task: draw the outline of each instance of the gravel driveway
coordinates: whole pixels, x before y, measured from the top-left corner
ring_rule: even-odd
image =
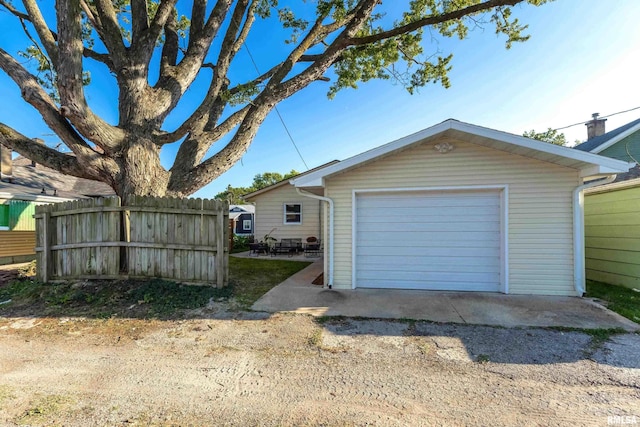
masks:
[[[640,423],[640,335],[623,334],[599,344],[585,333],[538,329],[506,329],[477,326],[392,321],[337,319],[319,323],[305,315],[272,315],[226,311],[222,305],[192,313],[194,319],[175,321],[124,319],[0,318],[0,425],[130,426],[219,425],[259,426],[472,425],[500,426],[607,425],[620,421]]]

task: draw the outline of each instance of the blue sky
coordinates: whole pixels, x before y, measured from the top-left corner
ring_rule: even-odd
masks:
[[[637,68],[640,61],[640,2],[636,0],[599,1],[595,0],[560,0],[540,7],[518,6],[513,10],[521,21],[529,25],[530,40],[506,50],[503,37],[496,36],[490,24],[472,31],[466,40],[439,40],[438,48],[446,54],[449,50],[454,54],[450,89],[436,85],[427,86],[411,96],[401,87],[387,81],[378,81],[361,84],[359,89],[341,91],[333,101],[326,98],[328,83],[318,82],[280,104],[278,108],[308,166],[312,168],[334,159],[343,159],[433,125],[450,118],[518,134],[530,129],[543,130],[561,127],[588,120],[594,112],[607,115],[640,106],[640,81]],[[268,171],[285,173],[292,169],[304,172],[305,168],[276,114],[272,113],[261,128],[253,144],[240,162],[210,185],[195,194],[200,197],[212,197],[228,185],[248,186],[255,174]],[[24,103],[12,81],[0,73],[0,121],[11,125],[28,136],[44,138],[51,146],[57,139],[30,106]],[[87,91],[88,103],[111,122],[118,120],[116,106],[108,100],[114,89],[109,83],[93,84]],[[0,46],[10,51],[24,46],[14,22],[4,13],[0,13],[0,25],[4,30],[0,36]],[[248,46],[262,72],[270,65],[269,52],[262,50],[257,41],[249,39]],[[639,117],[639,110],[610,117],[606,123],[608,131]],[[569,141],[585,140],[586,126],[580,125],[563,130]],[[202,87],[196,84],[190,90],[185,101],[198,98]],[[172,161],[171,146],[163,156],[163,163],[168,167]],[[239,54],[246,67],[250,65],[246,51]],[[94,70],[93,81],[99,83],[100,74]],[[174,119],[189,112],[185,109],[178,112]]]

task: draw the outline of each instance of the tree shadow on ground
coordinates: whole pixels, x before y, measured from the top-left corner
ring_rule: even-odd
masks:
[[[636,357],[640,349],[640,334],[626,334],[621,330],[580,330],[553,328],[504,328],[500,327],[459,324],[445,324],[426,321],[361,319],[333,317],[319,318],[324,328],[323,343],[329,347],[338,348],[343,347],[358,348],[363,343],[372,339],[382,346],[397,345],[400,349],[409,344],[417,347],[420,352],[435,354],[442,358],[461,363],[470,362],[500,364],[524,364],[543,365],[564,364],[587,360],[618,367],[640,369],[640,358]],[[371,341],[365,346],[370,349]]]

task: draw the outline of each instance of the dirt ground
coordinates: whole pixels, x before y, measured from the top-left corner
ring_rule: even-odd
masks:
[[[318,322],[310,317],[298,315],[233,312],[223,303],[213,303],[208,308],[192,312],[189,320],[167,321],[131,319],[39,318],[0,317],[0,424],[8,426],[212,426],[334,426],[477,425],[496,426],[611,425],[621,421],[640,423],[640,335],[618,335],[599,345],[586,333],[536,329],[512,329],[420,322],[341,319]]]

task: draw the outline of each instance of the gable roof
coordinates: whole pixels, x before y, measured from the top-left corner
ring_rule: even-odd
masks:
[[[229,208],[229,218],[231,219],[235,219],[242,215],[243,214],[254,214],[255,212],[255,206],[253,205],[230,205]]]
[[[508,152],[514,154],[532,158],[579,170],[581,177],[586,177],[626,172],[633,164],[605,157],[532,139],[521,136],[474,125],[450,119],[441,123],[405,137],[357,155],[338,163],[327,166],[319,170],[309,173],[304,176],[292,178],[290,182],[297,187],[324,187],[324,178],[355,168],[397,152],[444,136]]]
[[[574,147],[575,149],[595,153],[599,153],[619,141],[640,130],[640,118],[611,131],[586,141]]]
[[[56,191],[59,195],[64,193],[67,197],[76,198],[81,197],[104,196],[114,196],[115,192],[110,186],[102,182],[85,179],[63,174],[60,172],[42,165],[38,163],[34,168],[30,159],[20,156],[13,160],[13,171],[10,184],[15,184],[28,189],[32,189],[40,193],[44,187],[46,194],[52,195]]]
[[[338,160],[334,160],[299,174],[294,177],[285,179],[269,186],[244,195],[241,197],[245,200],[248,200],[257,196],[264,193],[283,186],[289,184],[291,179],[296,179],[319,170],[326,167],[340,162]]]

